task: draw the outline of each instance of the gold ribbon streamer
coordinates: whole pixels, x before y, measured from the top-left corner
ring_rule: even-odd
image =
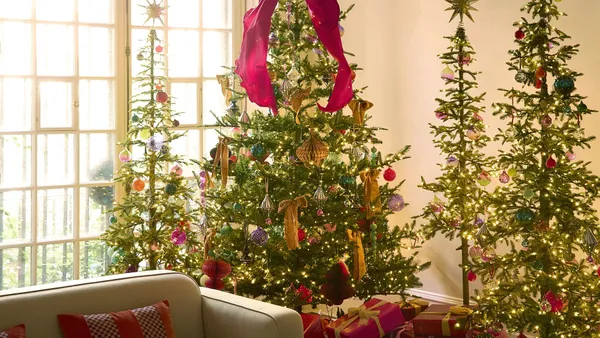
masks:
[[[427,314],[440,315],[446,315],[442,320],[442,335],[446,337],[450,337],[451,335],[450,320],[452,315],[466,316],[470,316],[474,312],[472,309],[462,306],[452,306],[448,312],[426,312]]]
[[[215,229],[211,229],[209,233],[205,236],[204,241],[204,260],[207,260],[208,258],[208,254],[209,252],[212,247],[212,242],[213,238],[216,234],[216,230]]]
[[[221,172],[221,185],[220,189],[225,189],[227,185],[227,181],[229,168],[229,153],[228,142],[226,138],[220,137],[215,156],[213,163],[213,170],[212,175],[214,178],[216,171],[217,167],[217,163],[220,162]]]
[[[360,174],[361,181],[364,183],[364,202],[366,210],[366,219],[371,219],[377,213],[381,212],[382,209],[378,182],[377,180],[380,173],[380,169],[370,169],[362,172]]]
[[[407,307],[413,307],[415,310],[415,316],[420,314],[421,313],[423,308],[427,306],[429,306],[429,302],[419,299],[411,299],[413,300],[399,302],[399,305],[401,309]]]
[[[380,311],[375,311],[374,309],[389,303],[385,301],[381,301],[370,307],[366,308],[363,304],[359,307],[352,307],[348,309],[348,319],[339,326],[334,329],[335,337],[337,338],[341,338],[341,332],[349,326],[358,319],[359,320],[358,325],[361,326],[366,326],[371,318],[374,320],[378,328],[380,334],[380,338],[385,336],[385,332],[382,327],[378,317]]]
[[[363,125],[364,123],[365,115],[366,111],[373,107],[373,103],[363,100],[359,99],[357,100],[353,100],[348,103],[348,105],[352,111],[354,119],[354,123],[358,125]]]
[[[291,102],[292,109],[296,114],[296,123],[300,125],[300,122],[298,114],[302,106],[302,103],[306,97],[310,94],[310,89],[302,89],[297,91],[292,95]]]
[[[353,277],[358,283],[366,273],[367,269],[366,269],[364,249],[362,243],[360,232],[347,229],[347,234],[350,241],[354,242],[353,259]]]
[[[217,75],[217,80],[218,82],[221,86],[222,93],[224,96],[226,105],[229,105],[232,97],[232,92],[233,91],[229,90],[230,85],[230,81],[229,76],[225,75]]]
[[[304,195],[295,199],[291,200],[285,200],[280,202],[278,208],[278,214],[285,210],[284,229],[286,242],[289,250],[294,250],[300,247],[298,237],[299,222],[298,215],[298,208],[301,207],[305,208],[309,205]]]

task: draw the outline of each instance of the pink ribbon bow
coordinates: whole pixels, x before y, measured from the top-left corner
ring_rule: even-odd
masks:
[[[268,41],[271,24],[271,19],[279,0],[260,0],[258,6],[251,9],[245,14],[243,22],[244,26],[243,39],[239,58],[236,62],[236,73],[241,77],[241,85],[246,91],[249,99],[257,105],[270,108],[275,116],[278,112],[277,103],[266,63],[268,48]],[[353,97],[351,69],[344,55],[339,26],[340,7],[337,0],[306,0],[313,24],[318,37],[329,53],[339,64],[334,86],[326,108],[318,104],[320,110],[326,112],[335,112],[343,108]]]

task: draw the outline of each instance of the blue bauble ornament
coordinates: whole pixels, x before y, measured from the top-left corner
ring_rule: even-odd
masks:
[[[347,175],[345,175],[340,178],[340,185],[342,185],[344,187],[349,187],[355,185],[356,181],[355,177]]]
[[[575,85],[574,80],[571,76],[560,76],[555,80],[554,87],[555,91],[556,91],[565,96],[567,96],[571,94],[575,89]]]
[[[267,152],[266,147],[261,143],[257,143],[251,147],[251,152],[252,156],[256,159],[261,159],[266,156]]]
[[[518,210],[515,216],[516,220],[522,223],[530,223],[534,220],[535,216],[534,212],[530,209],[526,208],[523,208]]]
[[[260,246],[264,245],[268,242],[269,236],[268,234],[263,228],[259,227],[257,229],[252,232],[250,236],[252,241],[256,244]]]
[[[236,203],[233,204],[233,210],[237,212],[241,212],[243,207],[242,206],[241,204],[236,202]]]

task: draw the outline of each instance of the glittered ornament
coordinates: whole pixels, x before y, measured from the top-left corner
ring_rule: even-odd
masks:
[[[297,82],[301,77],[301,75],[296,65],[294,63],[291,68],[287,75],[288,80],[292,81],[292,83],[297,83]]]
[[[304,141],[302,145],[296,149],[296,156],[306,165],[313,164],[317,166],[320,166],[324,159],[328,156],[329,152],[327,144],[320,140],[315,132],[311,131],[308,139]]]
[[[463,65],[467,65],[468,64],[471,62],[472,58],[470,54],[466,54],[462,56],[459,56],[459,60]]]
[[[266,194],[260,206],[261,210],[268,213],[274,210],[274,205],[269,195],[270,194]]]
[[[119,154],[119,160],[124,163],[129,162],[131,159],[131,154],[128,149],[123,149]]]
[[[479,246],[477,245],[473,245],[469,250],[469,256],[473,259],[480,259],[483,253],[483,249]]]
[[[477,277],[476,273],[471,270],[469,270],[467,274],[467,278],[469,282],[473,282],[476,281]]]
[[[396,179],[396,173],[392,168],[388,168],[384,171],[383,176],[383,177],[386,181],[390,182]]]
[[[475,140],[479,139],[481,136],[481,132],[471,127],[467,130],[466,134],[469,139],[474,141]]]
[[[575,83],[573,78],[569,76],[560,76],[555,80],[554,85],[554,89],[558,92],[564,96],[567,96],[571,94],[575,89]]]
[[[177,164],[172,167],[171,166],[170,172],[176,174],[174,175],[181,176],[183,173],[183,169]]]
[[[518,29],[515,33],[514,35],[517,40],[521,40],[525,37],[525,33],[522,29]]]
[[[251,148],[251,155],[256,159],[260,159],[264,158],[267,154],[267,150],[264,144],[260,143],[256,143],[258,144],[254,144]]]
[[[501,175],[499,177],[499,181],[504,184],[508,183],[510,181],[510,177],[506,171],[503,171]]]
[[[344,175],[340,177],[340,185],[343,187],[347,188],[352,186],[356,184],[356,178],[352,176],[346,175]]]
[[[148,138],[146,142],[147,149],[153,152],[157,152],[160,151],[163,146],[164,142],[163,136],[160,134],[155,134]]]
[[[448,81],[452,80],[455,78],[455,74],[453,70],[448,66],[441,72],[441,78]]]
[[[489,248],[485,250],[484,251],[481,257],[482,261],[487,262],[489,262],[496,258],[496,254],[494,250],[490,248]]]
[[[489,174],[487,172],[483,171],[479,174],[478,179],[478,183],[483,186],[486,186],[490,184],[491,182],[491,178]]]
[[[448,115],[444,113],[439,111],[436,111],[435,114],[436,118],[440,119],[438,120],[443,120],[447,119]]]
[[[535,214],[531,209],[527,208],[521,208],[516,212],[515,217],[518,222],[523,223],[525,224],[530,223],[535,219]]]
[[[133,190],[139,192],[143,190],[144,190],[145,186],[145,182],[142,180],[138,178],[133,181],[132,186]]]
[[[571,153],[570,151],[565,154],[568,160],[570,161],[574,161],[576,158],[576,154],[572,152]]]
[[[109,222],[112,224],[116,224],[118,220],[116,216],[115,217],[114,215],[110,217]]]
[[[430,204],[430,209],[435,213],[441,213],[444,209],[444,203],[436,197],[435,196],[434,201],[433,200]]]
[[[156,95],[156,101],[160,103],[166,103],[168,99],[168,95],[167,93],[163,91],[158,91]]]
[[[557,163],[555,159],[550,156],[547,160],[545,164],[547,168],[552,169],[556,167]]]
[[[155,48],[155,50],[157,53],[161,53],[164,49],[161,45],[157,45]]]
[[[258,227],[251,233],[250,237],[253,242],[258,245],[261,246],[265,245],[268,241],[269,237],[268,233],[262,228]]]
[[[540,123],[542,127],[547,128],[551,126],[553,122],[552,118],[547,114],[546,114],[540,119]]]
[[[171,241],[176,245],[183,245],[185,242],[187,238],[186,232],[179,228],[178,228],[174,230],[171,235]]]
[[[176,194],[177,190],[177,185],[174,183],[169,183],[165,186],[165,190],[166,194],[171,196]]]
[[[525,83],[528,79],[528,78],[527,74],[523,71],[519,70],[516,74],[515,77],[515,81],[517,81],[519,83]]]
[[[388,200],[388,206],[391,211],[398,212],[404,209],[405,205],[405,202],[403,197],[402,196],[397,194],[392,194]]]
[[[446,165],[449,167],[457,167],[459,164],[459,160],[454,156],[449,156],[446,161]]]
[[[306,232],[303,230],[305,229],[299,228],[297,233],[298,235],[298,240],[301,242],[305,240],[306,238]]]
[[[350,154],[353,161],[358,162],[362,161],[366,156],[366,150],[360,147],[354,147],[351,152]]]
[[[547,73],[546,72],[544,68],[540,66],[541,67],[538,67],[535,73],[535,77],[539,79],[541,79],[545,77]]]

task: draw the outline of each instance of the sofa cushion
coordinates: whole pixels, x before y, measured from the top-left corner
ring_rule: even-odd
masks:
[[[25,325],[20,325],[16,326],[5,330],[5,331],[0,332],[0,338],[25,338]]]
[[[168,301],[165,300],[152,305],[125,311],[97,314],[84,315],[78,314],[64,314],[58,315],[58,319],[64,338],[80,338],[103,337],[126,338],[175,338],[171,318]]]

